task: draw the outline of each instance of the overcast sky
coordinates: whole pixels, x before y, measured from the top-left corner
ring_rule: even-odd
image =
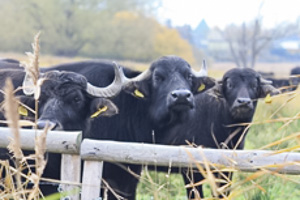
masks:
[[[261,5],[261,14],[264,18],[263,24],[269,27],[273,26],[283,21],[295,22],[300,15],[300,0],[229,0],[162,0],[164,6],[159,11],[159,19],[163,21],[167,19],[171,19],[173,25],[179,25],[190,24],[194,28],[198,25],[201,20],[205,19],[209,27],[217,26],[221,28],[231,23],[240,23],[254,19],[257,15]]]

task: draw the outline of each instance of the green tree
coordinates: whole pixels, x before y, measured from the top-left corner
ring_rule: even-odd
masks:
[[[193,53],[193,49],[191,45],[185,40],[181,38],[177,30],[173,29],[170,29],[163,26],[158,25],[155,36],[155,41],[154,48],[155,52],[159,55],[177,55],[185,59],[191,63],[193,64],[195,63],[195,59]]]
[[[34,34],[40,30],[42,31],[41,47],[43,53],[65,56],[75,56],[79,55],[91,57],[113,59],[121,59],[143,61],[150,61],[160,56],[164,55],[173,54],[181,56],[193,63],[194,59],[192,53],[192,49],[188,42],[182,39],[176,30],[167,28],[158,23],[153,16],[155,12],[155,8],[159,5],[160,0],[68,0],[53,0],[49,1],[31,0],[24,1],[20,0],[1,0],[0,17],[5,20],[0,21],[0,25],[2,29],[0,32],[0,50],[24,52],[29,48],[30,41]]]
[[[30,42],[34,35],[37,31],[32,29],[35,23],[31,20],[27,20],[29,19],[29,15],[26,11],[26,6],[21,4],[19,6],[20,0],[2,0],[0,8],[0,19],[1,17],[0,24],[1,28],[0,33],[0,46],[1,50],[6,51],[14,51],[23,52],[30,49]]]

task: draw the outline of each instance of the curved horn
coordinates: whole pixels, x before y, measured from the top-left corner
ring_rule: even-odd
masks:
[[[203,59],[201,70],[198,72],[192,69],[193,74],[197,77],[201,77],[206,76],[208,75],[206,61]]]
[[[133,78],[127,78],[124,74],[124,72],[123,75],[124,75],[123,78],[123,87],[125,87],[125,88],[130,86],[134,84],[135,82],[139,82],[145,80],[150,77],[152,73],[150,69],[147,69],[137,76]]]
[[[260,83],[264,85],[271,85],[273,82],[269,80],[267,80],[263,78],[260,76],[259,79],[260,79]]]
[[[87,87],[86,89],[87,93],[91,94],[92,96],[108,98],[113,97],[119,94],[122,88],[122,84],[124,80],[124,76],[122,68],[115,62],[113,62],[113,64],[115,75],[114,81],[109,85],[103,88],[94,86],[89,83],[87,83]]]
[[[133,78],[126,78],[128,77],[124,76],[124,81],[125,85],[129,83],[130,82],[138,82],[146,79],[151,76],[152,72],[148,69],[142,72],[142,73],[137,76]]]

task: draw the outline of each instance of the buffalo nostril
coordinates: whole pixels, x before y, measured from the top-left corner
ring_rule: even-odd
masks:
[[[171,94],[173,98],[177,98],[178,96],[178,94],[177,93],[173,91]]]
[[[251,99],[249,98],[238,98],[237,101],[239,104],[246,104],[247,105],[251,103]]]
[[[191,92],[187,92],[186,94],[186,98],[192,97],[191,96]]]
[[[191,109],[195,108],[194,107],[194,103],[193,94],[187,89],[176,89],[178,90],[174,90],[169,94],[169,98],[168,100],[169,104],[168,106],[172,109],[176,111],[183,111]]]
[[[42,120],[38,120],[37,124],[37,128],[40,129],[44,129],[46,127],[50,127],[50,129],[53,129],[57,124],[53,122],[46,120],[48,121]]]
[[[182,89],[178,89],[180,90],[176,90],[171,92],[171,96],[175,99],[186,99],[191,97],[192,95],[192,93],[188,90]]]

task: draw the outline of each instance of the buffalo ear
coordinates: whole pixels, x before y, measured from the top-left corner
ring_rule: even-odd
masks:
[[[223,89],[222,82],[218,82],[220,83],[216,83],[216,85],[207,91],[207,94],[212,96],[216,98],[224,98],[223,91]]]
[[[23,104],[24,104],[33,110],[35,109],[35,100],[33,96],[29,96],[21,95],[16,97],[18,98],[17,99]]]
[[[260,76],[258,77],[261,89],[260,96],[260,98],[264,98],[265,97],[269,94],[272,95],[276,95],[282,93],[278,89],[271,85],[272,83],[272,81],[269,81],[264,79]]]
[[[264,98],[265,97],[269,94],[272,95],[276,95],[281,93],[280,90],[279,90],[273,86],[269,84],[261,84],[261,89],[260,98]]]
[[[16,97],[18,98],[18,99],[21,103],[18,108],[18,112],[21,118],[21,119],[34,120],[34,118],[35,114],[25,107],[31,108],[29,109],[34,110],[35,110],[35,101],[34,97],[22,95]]]
[[[148,80],[142,80],[144,81],[134,82],[133,82],[128,85],[124,88],[123,89],[125,92],[130,94],[136,98],[143,99],[147,99],[145,98],[149,97],[150,92],[149,91]]]
[[[95,118],[99,116],[108,116],[108,117],[112,116],[116,114],[118,114],[118,109],[116,105],[111,101],[105,98],[94,98],[91,103],[90,106],[90,112],[91,118]]]
[[[203,77],[198,77],[194,79],[193,84],[193,92],[196,93],[200,93],[205,92],[205,91],[210,89],[216,85],[216,80],[210,77],[205,76]]]

